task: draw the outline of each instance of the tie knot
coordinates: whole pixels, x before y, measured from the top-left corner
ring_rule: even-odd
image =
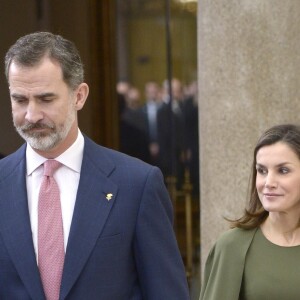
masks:
[[[44,175],[46,176],[48,176],[52,177],[54,173],[61,165],[61,163],[55,160],[48,160],[44,162]]]

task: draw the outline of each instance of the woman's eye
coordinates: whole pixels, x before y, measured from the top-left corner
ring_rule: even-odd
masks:
[[[266,169],[261,167],[257,167],[257,173],[262,174],[262,175],[267,174],[267,170]]]
[[[285,174],[289,173],[289,169],[285,167],[281,168],[280,167],[279,171],[281,174]]]

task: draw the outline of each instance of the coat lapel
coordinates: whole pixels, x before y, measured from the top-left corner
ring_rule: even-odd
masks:
[[[108,217],[110,211],[114,203],[118,187],[112,182],[108,178],[109,173],[113,170],[114,166],[105,161],[105,167],[102,165],[105,158],[101,157],[102,163],[97,163],[97,161],[89,159],[90,155],[86,153],[90,151],[90,142],[85,144],[85,152],[81,170],[81,174],[70,233],[67,248],[61,288],[61,299],[65,299],[75,282],[87,261],[100,235]]]
[[[45,299],[37,265],[33,244],[32,237],[29,215],[27,200],[26,185],[26,181],[25,179],[26,169],[24,146],[22,151],[17,152],[17,154],[22,153],[22,159],[18,159],[18,163],[17,166],[14,159],[9,165],[14,167],[7,176],[0,181],[1,198],[0,205],[0,217],[1,235],[14,265],[23,283],[32,299]]]

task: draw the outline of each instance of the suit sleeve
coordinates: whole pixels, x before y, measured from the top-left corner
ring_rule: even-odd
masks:
[[[178,300],[185,300],[189,299],[188,287],[184,267],[173,229],[173,211],[172,204],[165,186],[161,172],[155,167],[150,171],[146,181],[141,201],[136,225],[134,247],[136,264],[143,293],[144,299],[155,300],[163,300],[167,299]]]

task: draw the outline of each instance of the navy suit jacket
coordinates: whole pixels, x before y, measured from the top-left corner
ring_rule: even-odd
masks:
[[[155,300],[185,300],[189,298],[184,268],[172,227],[172,205],[163,182],[162,174],[157,168],[115,151],[99,146],[86,137],[79,185],[66,253],[60,293],[60,299],[83,300],[128,300],[150,299]],[[25,144],[15,152],[0,161],[0,299],[19,300],[33,299],[38,300],[45,299],[34,250],[27,202]],[[108,193],[113,194],[110,202],[105,198]]]

